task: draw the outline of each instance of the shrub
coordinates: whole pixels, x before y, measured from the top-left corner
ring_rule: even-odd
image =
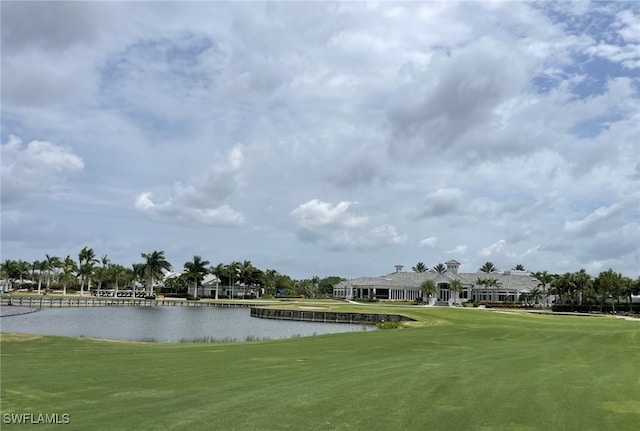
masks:
[[[377,327],[380,329],[386,330],[391,329],[396,329],[401,327],[400,323],[396,321],[381,321],[376,323]]]

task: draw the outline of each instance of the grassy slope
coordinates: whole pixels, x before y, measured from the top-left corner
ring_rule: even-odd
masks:
[[[1,345],[2,412],[70,413],[72,424],[64,429],[305,430],[501,430],[632,430],[640,423],[640,323],[613,319],[503,314],[489,311],[450,309],[412,309],[406,312],[425,321],[425,326],[399,330],[343,334],[286,340],[235,344],[162,344],[128,343],[54,337],[42,337],[29,340],[4,336]]]

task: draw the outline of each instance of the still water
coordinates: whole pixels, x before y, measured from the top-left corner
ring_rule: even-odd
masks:
[[[111,308],[107,307],[85,308],[49,308],[26,314],[13,315],[18,307],[1,307],[0,330],[4,332],[12,332],[137,341],[151,341],[171,343],[197,341],[239,341],[287,338],[335,333],[375,330],[376,326],[364,325],[287,321],[271,320],[251,317],[249,308],[185,307],[141,307]]]

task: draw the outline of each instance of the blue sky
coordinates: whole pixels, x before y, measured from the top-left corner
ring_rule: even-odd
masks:
[[[504,270],[520,263],[530,270],[575,271],[583,267],[593,275],[610,267],[633,277],[640,275],[640,6],[635,2],[383,2],[379,3],[273,2],[2,2],[2,258],[40,260],[47,254],[75,257],[85,245],[125,266],[140,260],[140,253],[161,250],[178,270],[197,253],[214,264],[248,259],[261,269],[272,268],[296,278],[331,275],[354,277],[392,272],[397,263],[409,268],[420,260],[430,266],[454,258],[462,263],[461,271],[473,272],[487,260]]]

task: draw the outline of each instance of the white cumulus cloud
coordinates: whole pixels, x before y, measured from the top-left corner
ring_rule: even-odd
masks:
[[[67,176],[82,172],[85,166],[83,160],[73,152],[51,142],[34,140],[30,142],[25,146],[20,138],[10,135],[7,143],[2,145],[2,203],[21,201],[35,195],[44,196],[52,194],[62,186]]]

